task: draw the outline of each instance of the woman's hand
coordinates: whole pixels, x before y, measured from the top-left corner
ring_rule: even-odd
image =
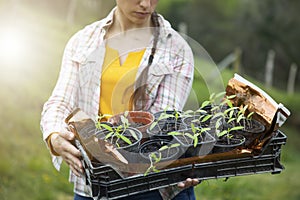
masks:
[[[177,184],[177,186],[180,188],[184,188],[182,189],[188,188],[192,186],[197,186],[195,185],[199,184],[199,180],[198,179],[194,179],[188,178],[186,180]]]
[[[73,145],[72,145],[71,141],[75,139],[75,135],[71,132],[65,131],[67,132],[57,133],[53,133],[50,138],[50,140],[53,150],[63,158],[63,159],[68,165],[75,175],[79,177],[83,174],[83,168],[82,164],[80,160],[81,154],[79,150]]]

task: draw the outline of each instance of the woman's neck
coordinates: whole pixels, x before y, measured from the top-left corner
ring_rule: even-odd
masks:
[[[120,33],[125,32],[132,29],[141,28],[151,27],[152,26],[151,17],[150,17],[143,23],[135,23],[129,20],[121,11],[117,9],[115,13],[114,14],[114,21],[111,28],[115,31],[114,32]]]
[[[139,49],[143,49],[148,46],[150,42],[153,35],[152,21],[150,16],[148,21],[147,19],[144,24],[128,23],[131,21],[124,16],[118,14],[121,13],[116,10],[113,17],[114,17],[112,25],[109,27],[107,32],[105,36],[106,42],[111,48],[117,49],[120,55],[126,57],[128,52],[135,51]]]

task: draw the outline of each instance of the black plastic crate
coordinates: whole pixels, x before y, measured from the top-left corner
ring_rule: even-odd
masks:
[[[276,153],[280,153],[282,145],[285,145],[286,143],[287,138],[286,135],[279,130],[273,133],[274,134],[272,138],[265,144],[261,151],[260,155],[272,155]]]
[[[240,157],[225,159],[224,160],[210,161],[195,164],[195,163],[188,164],[180,167],[171,168],[163,170],[157,173],[151,173],[146,176],[142,174],[125,178],[121,178],[121,176],[110,167],[101,165],[100,163],[90,162],[79,142],[75,143],[83,153],[87,184],[91,186],[93,196],[99,199],[115,199],[162,188],[177,184],[178,182],[183,181],[188,177],[193,178],[197,178],[201,180],[224,178],[264,173],[279,173],[285,168],[280,164],[281,148],[286,142],[287,137],[280,131],[276,131],[271,139],[264,145],[259,154],[249,154],[245,157]]]

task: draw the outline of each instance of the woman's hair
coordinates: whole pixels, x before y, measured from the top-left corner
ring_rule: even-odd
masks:
[[[160,25],[158,19],[159,15],[155,12],[153,12],[151,16],[151,19],[154,26],[154,36],[153,45],[151,49],[151,53],[148,59],[148,63],[146,67],[145,67],[136,81],[135,86],[136,84],[136,88],[132,96],[131,101],[132,105],[133,105],[135,110],[145,110],[146,108],[147,96],[146,91],[147,85],[147,81],[149,69],[152,64],[156,51],[160,33]]]

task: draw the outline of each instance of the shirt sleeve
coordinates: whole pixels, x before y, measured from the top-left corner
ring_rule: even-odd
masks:
[[[47,145],[47,139],[54,131],[59,133],[67,130],[67,125],[64,121],[67,116],[76,108],[77,97],[78,83],[78,64],[72,60],[72,56],[76,42],[75,37],[72,37],[66,46],[63,57],[62,62],[61,68],[58,80],[52,94],[46,103],[44,104],[43,109],[41,116],[41,120],[40,124],[41,130],[43,134],[43,139]],[[51,153],[53,163],[55,168],[59,170],[62,158],[55,156]]]

